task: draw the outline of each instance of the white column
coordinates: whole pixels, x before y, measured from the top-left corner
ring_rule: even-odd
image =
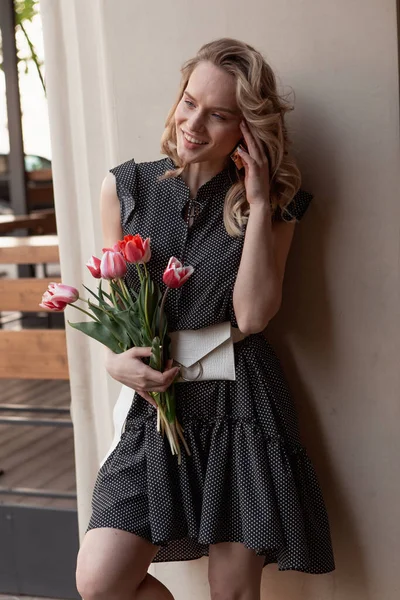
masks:
[[[99,215],[99,193],[101,182],[109,167],[116,162],[115,118],[111,105],[111,88],[104,43],[101,3],[96,1],[91,2],[42,0],[41,5],[45,45],[46,73],[51,134],[56,212],[60,249],[62,280],[84,291],[81,282],[95,290],[94,281],[84,264],[91,254],[101,255],[102,249]],[[86,529],[90,513],[91,494],[99,463],[109,444],[113,433],[111,411],[119,387],[107,377],[104,367],[104,351],[102,346],[66,325],[72,400],[72,415],[74,426],[80,533]],[[69,307],[65,316],[72,321],[80,321],[81,313]]]

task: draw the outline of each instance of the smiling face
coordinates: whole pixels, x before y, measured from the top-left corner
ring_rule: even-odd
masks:
[[[228,73],[208,62],[202,62],[194,70],[189,80],[185,91],[175,111],[175,120],[178,156],[184,164],[203,162],[223,165],[234,148],[242,137],[239,125],[242,118],[236,102],[236,90],[235,79]]]

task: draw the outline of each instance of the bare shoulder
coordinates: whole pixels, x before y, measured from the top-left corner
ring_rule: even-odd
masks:
[[[122,232],[120,210],[120,204],[116,187],[116,180],[114,174],[110,172],[104,178],[101,186],[100,199],[100,207],[103,237],[106,246],[112,246],[116,241],[122,237]]]
[[[110,172],[104,177],[101,187],[101,200],[105,199],[118,201],[117,191],[116,186],[116,179],[114,174]]]

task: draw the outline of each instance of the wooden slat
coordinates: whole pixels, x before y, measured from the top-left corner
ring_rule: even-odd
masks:
[[[56,233],[56,228],[55,213],[53,209],[52,211],[46,211],[33,213],[26,215],[0,215],[0,234],[9,233],[18,229],[28,229],[29,234],[41,235],[47,233]]]
[[[65,330],[30,330],[12,331],[2,330],[0,334],[0,378],[35,379],[69,379],[66,346]]]
[[[33,406],[49,405],[57,407],[70,404],[71,400],[70,395],[70,387],[68,381],[58,381],[52,382],[48,380],[39,380],[3,379],[1,383],[1,390],[0,397],[3,403],[13,403],[17,405],[24,404],[29,404]]]
[[[52,207],[54,207],[54,198],[53,187],[51,184],[46,186],[40,187],[32,187],[28,186],[26,191],[27,199],[27,203],[28,209],[34,210]]]
[[[23,278],[19,279],[0,279],[0,311],[9,311],[30,312],[47,311],[39,306],[43,294],[46,290],[49,283],[54,282],[59,283],[60,279],[44,279]]]
[[[39,264],[55,262],[59,262],[58,236],[54,235],[44,235],[42,236],[18,237],[11,236],[5,237],[0,237],[0,264]]]
[[[11,461],[4,460],[2,466],[5,472],[0,481],[0,486],[8,488],[15,487],[32,487],[38,490],[42,488],[49,488],[58,489],[52,485],[48,485],[48,481],[54,480],[61,471],[61,465],[65,468],[65,462],[67,463],[70,476],[70,480],[74,480],[74,453],[73,440],[72,436],[68,436],[58,429],[54,429],[51,433],[42,432],[41,439],[32,447],[29,456],[26,453],[24,461],[11,467]],[[57,461],[58,465],[55,470],[52,464],[55,456],[57,452]]]

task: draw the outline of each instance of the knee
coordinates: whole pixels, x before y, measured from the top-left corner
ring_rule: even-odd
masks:
[[[242,593],[233,590],[221,589],[211,589],[210,592],[210,596],[211,600],[240,600],[244,597]]]
[[[79,594],[83,600],[105,600],[109,591],[104,584],[100,574],[98,578],[95,571],[90,571],[81,567],[79,561],[76,572],[76,586]]]
[[[76,584],[77,590],[80,596],[84,600],[105,600],[107,596],[107,591],[101,584],[101,583],[89,574],[80,572],[81,571],[77,570],[76,577]]]
[[[79,593],[83,600],[117,600],[119,596],[119,591],[109,577],[105,576],[100,566],[99,566],[81,551],[78,555],[76,574],[76,586]]]
[[[235,582],[234,577],[227,579],[224,578],[212,579],[209,580],[210,592],[210,596],[211,600],[240,600],[245,597],[249,597],[246,593],[247,590],[242,587],[238,582]]]
[[[78,569],[76,575],[76,587],[80,597],[84,600],[119,600],[126,597],[127,591],[126,589],[120,589],[120,586],[115,582],[109,581],[102,577],[100,573],[92,572],[83,572]],[[131,592],[130,594],[130,598],[134,598]]]

